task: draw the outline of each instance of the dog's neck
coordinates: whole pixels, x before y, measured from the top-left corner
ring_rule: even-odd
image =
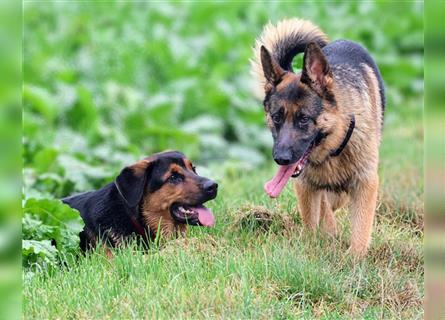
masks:
[[[330,155],[331,157],[335,157],[339,156],[346,146],[349,141],[355,127],[355,117],[356,116],[352,115],[350,121],[348,129],[342,142],[336,150],[331,151]]]
[[[136,215],[131,215],[130,218],[130,220],[133,226],[137,233],[145,238],[147,237],[147,231],[139,221]]]

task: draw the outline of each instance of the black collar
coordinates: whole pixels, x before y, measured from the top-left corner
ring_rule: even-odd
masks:
[[[340,145],[336,150],[332,151],[331,150],[330,156],[335,157],[339,155],[341,155],[340,154],[346,146],[352,134],[355,127],[355,116],[353,115],[352,114],[348,130],[344,139]]]
[[[137,216],[137,214],[139,211],[139,206],[138,206],[134,208],[129,208],[128,212],[126,209],[126,211],[127,215],[130,219],[132,225],[138,234],[146,238],[147,234],[147,232],[143,225],[140,222]],[[115,182],[114,184],[119,194],[120,195],[125,206],[127,206],[127,201],[126,203],[125,198],[122,194],[117,184]]]
[[[147,233],[147,232],[140,222],[138,220],[136,216],[135,215],[131,215],[130,218],[132,224],[135,229],[140,236],[146,237]]]

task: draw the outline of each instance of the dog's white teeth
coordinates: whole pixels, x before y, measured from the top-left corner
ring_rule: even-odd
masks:
[[[183,206],[179,206],[181,207],[178,207],[178,209],[181,213],[185,214],[189,214],[193,213],[193,211],[185,208]]]
[[[191,209],[187,209],[182,206],[179,206],[178,209],[179,212],[184,215],[190,214],[194,214],[195,212],[195,211]]]

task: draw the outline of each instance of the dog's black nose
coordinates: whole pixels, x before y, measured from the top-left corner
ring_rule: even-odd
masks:
[[[203,188],[204,192],[209,193],[207,194],[212,194],[216,193],[218,188],[218,184],[215,182],[211,180],[208,180],[203,183]]]
[[[291,160],[291,159],[290,155],[289,157],[283,156],[279,156],[281,157],[275,157],[274,159],[277,164],[282,165],[286,165],[290,164]]]
[[[273,153],[273,157],[275,162],[280,165],[287,165],[291,163],[292,159],[292,152],[290,148],[281,146],[274,146]]]

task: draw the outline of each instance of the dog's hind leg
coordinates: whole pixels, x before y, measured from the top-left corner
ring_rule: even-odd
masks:
[[[87,232],[84,227],[84,229],[79,234],[80,241],[79,244],[82,251],[85,252],[89,249],[89,241],[88,237]]]
[[[296,181],[294,184],[294,188],[297,195],[300,215],[305,226],[314,231],[315,231],[319,224],[320,218],[320,210],[323,191],[317,190],[313,190],[307,187]]]
[[[374,178],[365,182],[359,182],[353,191],[351,197],[351,241],[350,250],[352,254],[358,257],[361,257],[365,255],[368,249],[370,243],[373,224],[375,214],[379,183],[378,174]]]
[[[94,248],[96,244],[96,240],[93,232],[92,232],[85,226],[83,230],[79,233],[80,241],[80,243],[79,244],[82,251],[85,252],[90,249]]]

